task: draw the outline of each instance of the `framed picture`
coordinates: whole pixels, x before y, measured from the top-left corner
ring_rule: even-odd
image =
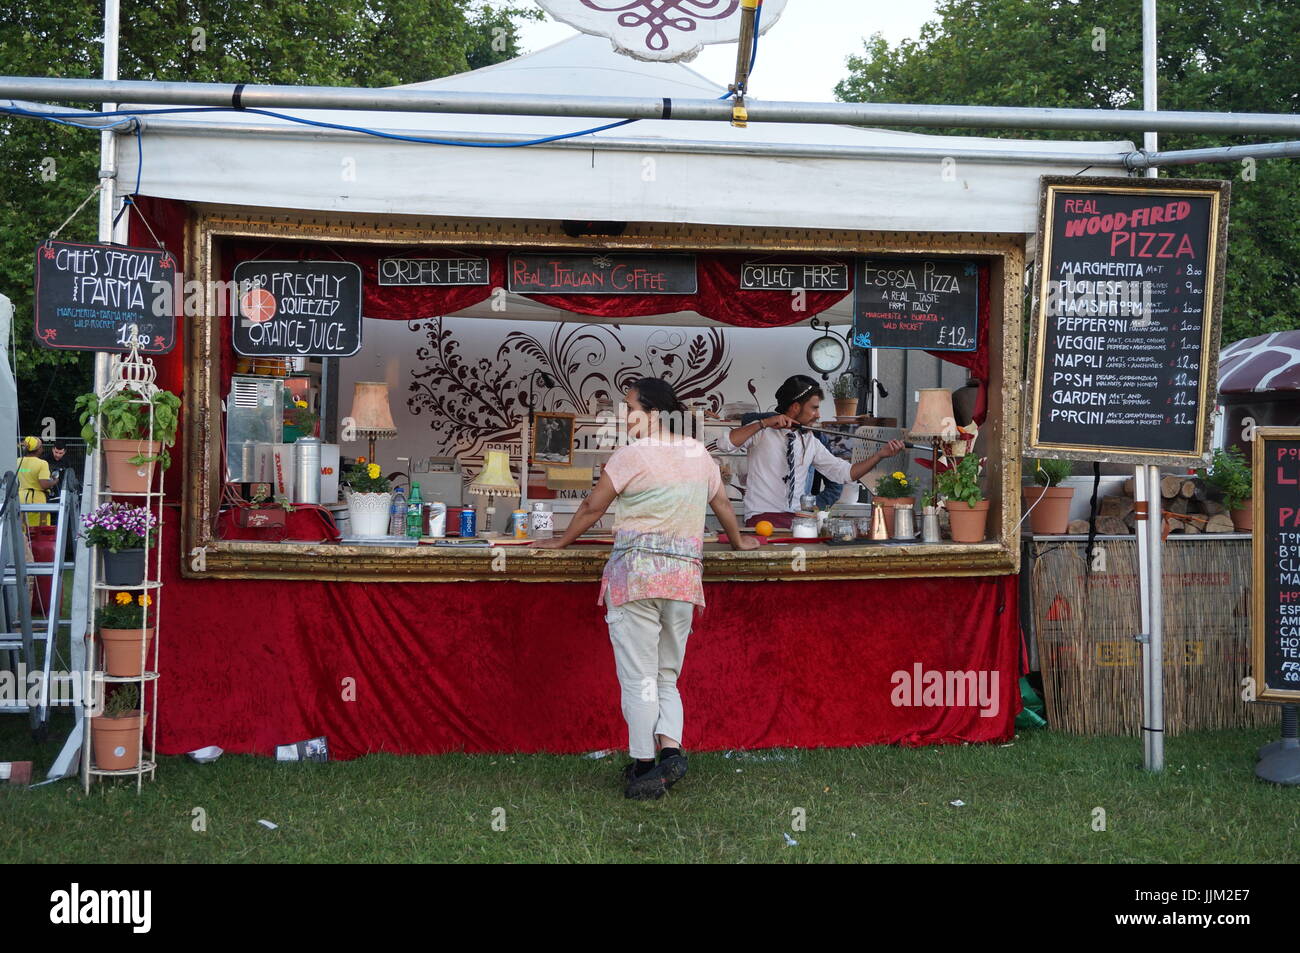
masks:
[[[575,419],[575,414],[540,412],[534,415],[532,439],[532,457],[534,462],[546,466],[572,466]]]

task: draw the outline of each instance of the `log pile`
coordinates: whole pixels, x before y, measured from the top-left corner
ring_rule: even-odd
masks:
[[[1222,502],[1215,499],[1216,491],[1199,478],[1191,475],[1167,475],[1162,478],[1160,485],[1163,509],[1172,533],[1196,534],[1205,533],[1229,533],[1234,531],[1232,519]],[[1097,533],[1103,535],[1123,535],[1133,533],[1136,522],[1134,507],[1134,481],[1131,477],[1123,484],[1122,494],[1098,498]],[[1072,534],[1087,534],[1088,520],[1072,520],[1067,531]]]

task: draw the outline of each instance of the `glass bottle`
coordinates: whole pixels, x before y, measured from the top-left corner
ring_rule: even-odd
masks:
[[[410,500],[407,506],[405,528],[405,536],[418,539],[423,535],[422,516],[422,499],[419,483],[413,483]]]

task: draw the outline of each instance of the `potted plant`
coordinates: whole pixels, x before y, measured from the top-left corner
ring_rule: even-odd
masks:
[[[832,388],[832,392],[837,418],[853,417],[857,415],[858,396],[858,382],[856,376],[845,372],[837,378]]]
[[[128,592],[117,592],[110,603],[97,609],[96,618],[104,653],[104,671],[109,675],[119,677],[139,677],[142,673],[142,659],[147,659],[150,644],[154,634],[154,626],[147,626],[151,597],[144,592],[134,597]]]
[[[158,390],[149,398],[129,388],[102,399],[95,393],[82,394],[74,404],[79,412],[83,438],[89,450],[95,449],[101,440],[106,463],[108,485],[116,493],[144,493],[151,487],[154,463],[160,463],[164,470],[170,466],[170,457],[166,448],[174,444],[177,430],[180,399],[166,390]],[[102,421],[97,431],[96,420]]]
[[[1032,532],[1041,535],[1059,535],[1068,532],[1070,507],[1075,488],[1059,485],[1073,472],[1070,461],[1054,459],[1037,460],[1033,476],[1036,485],[1025,485],[1022,490],[1025,507],[1029,514]]]
[[[345,474],[341,482],[345,485],[351,531],[351,535],[359,537],[380,537],[389,535],[392,498],[390,481],[383,474],[380,466],[361,457]]]
[[[965,454],[957,464],[938,474],[936,481],[938,493],[944,498],[949,517],[951,536],[954,542],[977,543],[984,540],[989,502],[984,498],[980,486],[981,467],[984,461],[973,454]]]
[[[882,509],[889,538],[894,537],[895,507],[902,505],[912,505],[915,501],[913,491],[905,474],[899,470],[879,480],[874,491],[873,503]]]
[[[301,438],[315,435],[319,416],[311,410],[307,401],[300,398],[294,398],[287,390],[285,397],[286,402],[282,430],[282,438],[284,443],[292,443]]]
[[[119,502],[109,502],[100,505],[83,519],[82,532],[86,545],[99,548],[103,562],[103,583],[116,586],[138,586],[144,581],[146,549],[155,543],[157,532],[157,519],[147,508]]]
[[[1213,454],[1211,465],[1208,469],[1203,468],[1197,471],[1198,476],[1221,495],[1223,504],[1229,510],[1235,529],[1239,532],[1253,532],[1252,494],[1253,490],[1251,472],[1240,449],[1233,447],[1226,450],[1216,449]]]
[[[142,728],[147,722],[148,714],[141,710],[139,686],[135,684],[126,684],[118,687],[105,703],[102,714],[95,718],[92,730],[94,758],[97,767],[104,770],[134,769],[139,766]]]

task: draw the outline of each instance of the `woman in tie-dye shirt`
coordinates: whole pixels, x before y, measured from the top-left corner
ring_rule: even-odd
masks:
[[[686,773],[686,760],[680,749],[683,713],[676,685],[696,606],[704,606],[701,569],[705,508],[711,506],[736,550],[757,548],[757,540],[741,534],[716,463],[700,442],[683,434],[687,411],[665,381],[647,377],[629,387],[626,397],[629,441],[610,457],[595,488],[580,505],[563,537],[533,544],[539,548],[564,548],[599,520],[611,503],[617,501],[614,545],[604,571],[598,601],[604,601],[622,692],[622,710],[629,729],[629,752],[635,761],[624,769],[625,796],[642,799],[657,798]]]

